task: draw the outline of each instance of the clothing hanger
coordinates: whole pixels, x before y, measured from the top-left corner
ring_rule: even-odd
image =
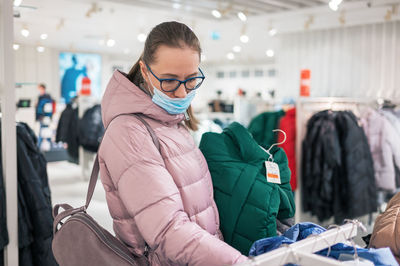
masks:
[[[269,155],[268,161],[273,161],[273,157],[271,153],[270,154],[270,150],[275,146],[278,146],[284,144],[287,138],[287,137],[286,133],[283,130],[279,129],[275,129],[271,131],[276,132],[281,132],[284,136],[284,138],[282,142],[272,144],[268,150],[267,150],[260,145],[258,146],[262,149]]]
[[[284,265],[288,263],[293,263],[306,266],[325,265],[339,266],[350,265],[363,265],[368,266],[373,265],[371,261],[358,259],[347,261],[340,261],[320,255],[313,254],[315,252],[328,248],[338,243],[343,243],[357,235],[357,230],[360,226],[363,230],[362,224],[355,220],[345,221],[346,224],[339,226],[333,226],[337,228],[329,229],[315,237],[307,237],[307,238],[294,243],[290,245],[283,246],[279,248],[261,255],[254,257],[247,261],[238,265],[244,266],[247,265],[273,266]]]

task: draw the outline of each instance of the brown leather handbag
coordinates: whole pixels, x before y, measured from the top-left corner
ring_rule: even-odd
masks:
[[[92,197],[98,177],[99,169],[98,155],[96,155],[89,183],[86,201],[85,205],[76,209],[67,204],[58,204],[54,206],[53,211],[54,223],[53,227],[54,233],[54,237],[52,243],[52,249],[57,262],[61,266],[88,266],[92,265],[101,266],[113,266],[150,265],[146,256],[137,257],[133,255],[123,243],[101,226],[86,212]],[[145,120],[138,115],[134,115],[145,125],[151,136],[156,147],[160,150],[159,140],[150,126]],[[64,212],[59,213],[60,208],[64,208]]]

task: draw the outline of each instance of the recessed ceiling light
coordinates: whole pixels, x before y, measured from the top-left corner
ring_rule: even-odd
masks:
[[[233,60],[235,57],[235,55],[231,52],[230,51],[227,55],[227,57],[229,60]]]
[[[48,38],[48,34],[44,33],[40,35],[40,37],[43,41],[44,40]]]
[[[247,20],[247,15],[246,17],[245,13],[241,12],[238,12],[237,15],[240,20],[244,22]]]
[[[277,31],[277,29],[275,28],[271,28],[269,31],[269,35],[272,36],[276,35]]]
[[[172,5],[174,9],[180,9],[181,8],[181,4],[179,3],[173,3],[173,5]]]
[[[221,18],[222,16],[222,14],[220,13],[221,12],[215,9],[213,10],[211,11],[213,12],[211,12],[213,16],[217,18]]]
[[[137,37],[140,42],[145,42],[147,37],[146,34],[142,33],[139,33]]]
[[[45,47],[41,46],[37,46],[37,51],[41,53],[45,51]]]
[[[245,43],[249,42],[249,37],[245,34],[241,35],[240,38],[241,42]]]
[[[25,28],[24,27],[21,31],[21,35],[25,37],[28,37],[30,34],[29,30]]]
[[[339,6],[342,2],[342,0],[331,0],[329,3],[329,7],[332,9],[330,10],[337,11]]]
[[[206,56],[203,54],[201,54],[201,60],[202,62],[207,60]]]
[[[14,0],[13,4],[15,4],[13,5],[17,7],[21,5],[22,1],[23,0]]]
[[[233,51],[237,53],[239,53],[241,51],[241,47],[237,45],[233,47]]]
[[[330,3],[329,1],[329,6],[331,10],[336,11],[338,10],[338,5],[337,5],[331,1]]]
[[[14,50],[18,50],[20,47],[20,45],[18,44],[13,44],[13,48]]]
[[[115,45],[116,41],[112,39],[108,39],[106,43],[107,46],[109,47],[113,47]]]
[[[269,57],[273,57],[274,55],[274,51],[272,49],[268,49],[266,52],[266,55]]]

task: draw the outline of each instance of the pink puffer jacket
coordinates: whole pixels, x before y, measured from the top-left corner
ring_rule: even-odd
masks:
[[[150,97],[126,78],[121,72],[115,71],[108,85],[102,101],[102,113],[104,126],[108,128],[103,139],[99,154],[101,180],[105,189],[108,206],[111,214],[115,233],[135,254],[143,254],[146,242],[152,250],[149,256],[152,265],[225,265],[245,261],[245,257],[221,240],[219,228],[219,217],[217,208],[213,198],[213,191],[211,177],[204,157],[196,146],[187,129],[181,123],[185,115],[171,115],[153,103]],[[120,114],[140,113],[154,130],[160,141],[161,153],[156,148],[146,128],[138,119],[131,115]]]

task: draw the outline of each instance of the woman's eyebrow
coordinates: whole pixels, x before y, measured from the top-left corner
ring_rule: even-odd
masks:
[[[167,76],[173,78],[178,78],[178,75],[170,73],[162,73],[164,74],[160,74],[160,76]],[[185,77],[188,78],[194,76],[199,75],[199,71],[197,71],[193,73]]]

